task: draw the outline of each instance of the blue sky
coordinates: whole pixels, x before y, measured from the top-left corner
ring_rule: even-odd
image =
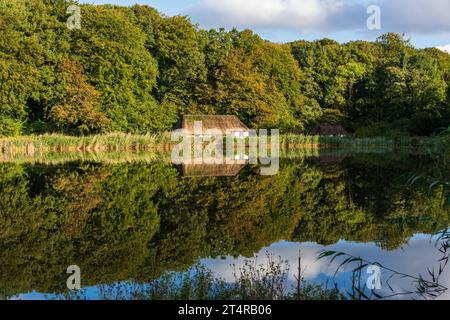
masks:
[[[444,0],[82,0],[79,2],[101,4],[106,3],[122,5],[146,4],[156,8],[166,15],[175,15],[180,14],[190,16],[192,21],[199,24],[201,28],[237,27],[241,29],[250,28],[254,30],[264,38],[276,42],[285,42],[300,39],[313,40],[327,37],[342,42],[359,39],[368,40],[373,40],[382,33],[393,31],[406,34],[416,47],[445,47],[450,53],[450,0]],[[381,10],[381,30],[368,30],[365,23],[369,17],[367,11],[368,5],[378,5]]]

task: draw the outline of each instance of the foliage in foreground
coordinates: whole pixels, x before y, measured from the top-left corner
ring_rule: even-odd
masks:
[[[435,234],[432,238],[438,259],[422,273],[416,274],[409,274],[392,268],[376,261],[369,261],[361,257],[337,251],[321,251],[318,255],[318,259],[329,259],[330,266],[335,261],[338,265],[335,271],[335,277],[339,272],[350,269],[352,277],[352,284],[351,288],[344,288],[345,296],[353,300],[377,300],[398,298],[407,299],[415,299],[419,298],[425,300],[436,299],[447,293],[449,289],[445,280],[450,259],[450,231],[448,228]],[[371,266],[377,266],[384,276],[380,278],[380,288],[367,287],[367,283],[363,278],[362,271]],[[384,286],[385,290],[379,291]],[[336,288],[338,286],[334,278]],[[398,284],[401,280],[402,285]]]
[[[187,271],[182,273],[168,272],[157,280],[144,284],[133,282],[123,282],[111,285],[99,285],[99,293],[96,299],[107,300],[338,300],[343,298],[336,289],[329,289],[322,285],[307,284],[303,279],[295,285],[289,285],[289,264],[280,258],[276,261],[271,254],[266,253],[267,263],[257,263],[257,258],[245,260],[244,265],[240,267],[232,266],[234,278],[233,282],[227,282],[223,279],[216,276],[214,272],[199,264]],[[60,299],[84,299],[88,298],[83,290],[56,296]]]

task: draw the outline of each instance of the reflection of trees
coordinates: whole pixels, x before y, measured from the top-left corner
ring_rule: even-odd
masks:
[[[159,274],[167,268],[181,270],[190,266],[200,257],[224,255],[250,255],[267,245],[276,241],[290,238],[295,227],[300,217],[299,204],[295,197],[299,195],[294,167],[290,167],[278,175],[270,177],[261,177],[251,174],[251,167],[238,178],[207,178],[179,179],[171,192],[158,199],[159,209],[161,217],[160,230],[150,245],[155,250],[153,263]]]
[[[326,169],[320,170],[316,167],[310,167],[303,171],[302,180],[307,182],[308,187],[303,197],[304,214],[296,232],[295,240],[302,241],[314,241],[324,244],[330,244],[342,239],[365,242],[374,241],[388,249],[394,249],[405,243],[415,232],[432,233],[447,227],[449,219],[449,210],[442,205],[443,186],[430,190],[428,186],[432,176],[415,185],[407,185],[407,175],[414,168],[423,172],[427,171],[429,162],[419,157],[407,157],[397,161],[392,159],[388,161],[372,157],[365,159],[360,157],[356,160],[351,158],[344,161],[340,168],[340,175],[336,175],[336,170],[333,171],[334,176],[326,175]],[[417,168],[418,164],[424,167]]]
[[[102,200],[100,196],[100,183],[96,182],[104,181],[107,177],[107,173],[102,170],[98,172],[100,170],[93,170],[93,172],[85,175],[81,175],[76,172],[71,172],[67,174],[56,176],[52,183],[55,190],[61,192],[61,196],[67,200],[67,217],[61,228],[65,234],[69,236],[74,236],[82,231],[86,224],[92,210],[96,208]]]
[[[13,287],[13,292],[21,292],[36,289],[42,291],[50,291],[65,287],[66,267],[72,264],[78,264],[83,271],[85,284],[94,283],[101,281],[115,281],[135,275],[148,253],[147,241],[152,238],[158,227],[159,219],[156,206],[146,199],[153,197],[155,189],[151,187],[158,181],[158,175],[150,169],[140,168],[136,166],[113,168],[110,177],[105,177],[108,168],[91,166],[65,171],[49,172],[50,177],[41,177],[36,180],[47,181],[40,194],[31,196],[29,192],[32,188],[30,181],[23,171],[18,171],[16,175],[8,175],[0,180],[2,213],[0,217],[1,232],[0,236],[1,246],[0,256],[2,261],[0,276],[0,282],[4,285]],[[73,220],[74,208],[82,211],[90,211],[86,223],[76,225],[77,230],[68,227]],[[85,190],[81,191],[76,185],[80,186],[85,183],[89,185],[88,189],[94,193],[88,199],[95,199],[90,202],[86,201]],[[75,185],[69,188],[61,180],[63,175]],[[73,192],[81,192],[81,198],[74,196]],[[37,173],[45,176],[47,173]],[[3,167],[6,171],[11,169]]]
[[[380,162],[373,158],[358,160],[350,158],[339,164],[323,165],[304,162],[288,162],[283,164],[278,175],[267,177],[256,176],[251,167],[246,168],[237,178],[181,178],[175,169],[159,164],[107,165],[73,163],[65,166],[22,166],[6,164],[0,166],[0,238],[1,252],[0,281],[5,292],[56,291],[64,289],[67,265],[78,264],[83,272],[83,285],[89,285],[131,279],[146,281],[156,278],[167,270],[185,270],[201,257],[228,255],[250,255],[278,240],[313,241],[325,244],[344,239],[358,241],[375,241],[387,248],[397,248],[415,232],[432,233],[448,225],[448,209],[442,207],[439,197],[442,191],[437,187],[431,191],[421,183],[406,186],[402,177],[419,159]]]

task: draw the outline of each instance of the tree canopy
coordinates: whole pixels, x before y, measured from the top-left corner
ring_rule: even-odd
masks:
[[[75,134],[116,131],[139,133],[167,130],[184,114],[234,114],[252,128],[278,128],[286,132],[305,133],[318,122],[340,122],[359,135],[429,135],[450,124],[450,55],[437,49],[415,49],[404,36],[391,33],[383,35],[375,42],[357,41],[342,44],[329,39],[278,44],[264,40],[250,30],[202,30],[185,16],[166,17],[151,7],[140,5],[129,7],[81,4],[81,29],[69,29],[66,24],[68,18],[67,7],[77,2],[60,0],[13,0],[0,7],[0,135],[5,136],[56,131]]]

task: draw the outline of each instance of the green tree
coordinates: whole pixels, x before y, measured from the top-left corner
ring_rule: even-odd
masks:
[[[110,6],[96,6],[86,5],[82,7],[83,13],[83,27],[72,34],[72,51],[74,55],[79,57],[90,82],[101,94],[101,109],[111,120],[110,130],[116,130],[130,132],[143,132],[160,130],[169,128],[174,121],[174,109],[160,106],[152,95],[152,91],[155,87],[158,73],[157,63],[146,47],[147,36],[139,27],[131,14],[130,9]]]
[[[57,127],[67,132],[84,133],[97,132],[107,127],[110,121],[102,112],[98,111],[99,107],[99,100],[100,94],[90,85],[89,85],[81,67],[75,62],[71,60],[64,60],[59,68],[63,74],[66,87],[67,96],[63,103],[52,107],[49,117],[55,123]]]
[[[200,34],[196,26],[193,25],[187,17],[181,16],[168,17],[162,16],[156,11],[146,6],[134,6],[133,9],[140,25],[146,33],[147,37],[147,47],[156,59],[159,66],[158,85],[155,91],[157,99],[161,101],[168,97],[173,101],[181,108],[196,101],[195,95],[197,91],[197,87],[206,80],[206,74],[205,57],[200,44]]]

